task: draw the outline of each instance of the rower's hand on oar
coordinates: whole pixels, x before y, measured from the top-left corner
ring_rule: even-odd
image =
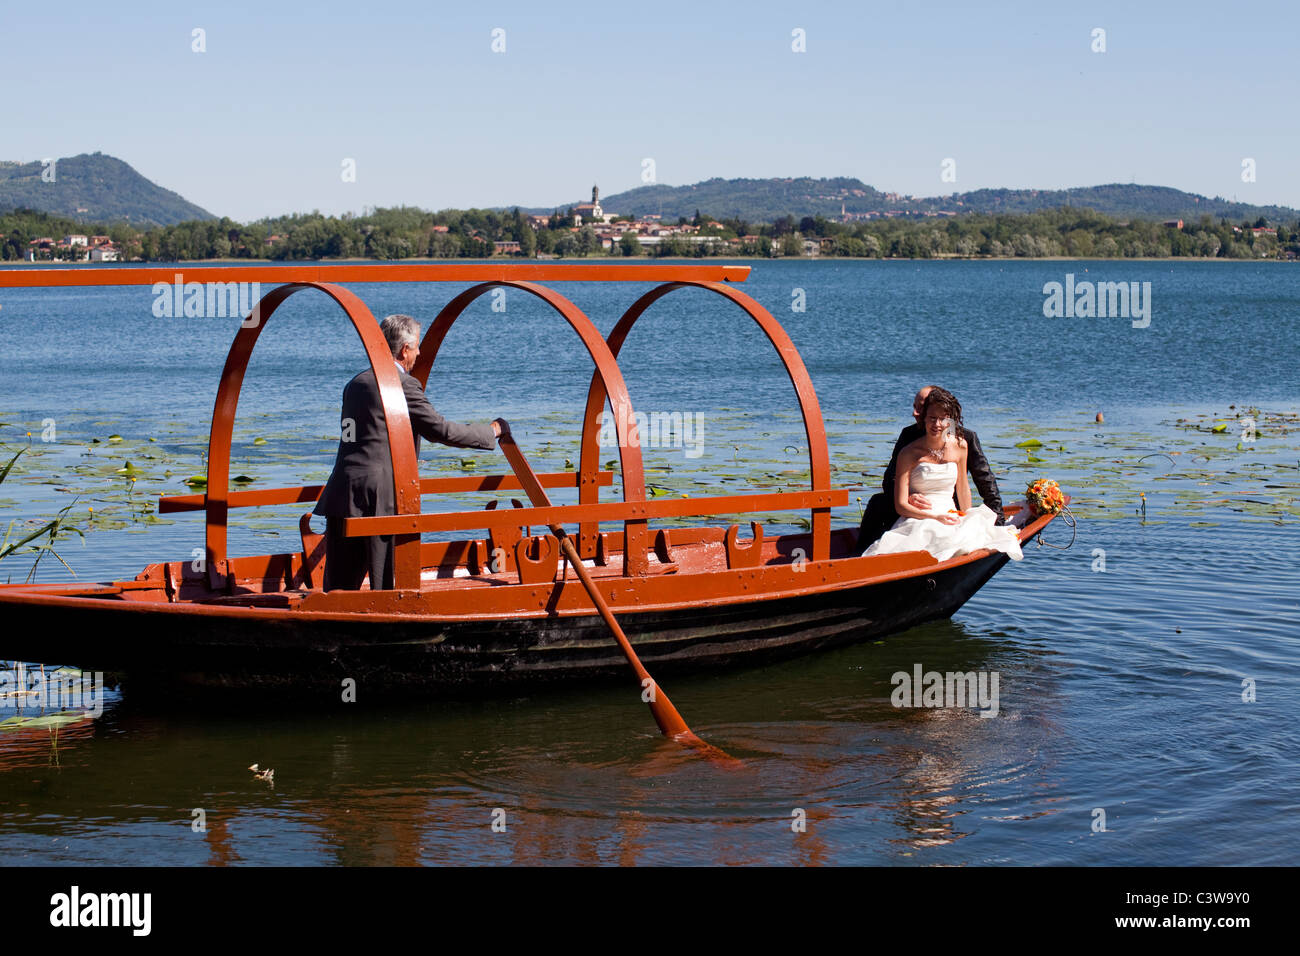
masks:
[[[510,437],[510,427],[507,421],[502,418],[498,418],[491,423],[494,430],[494,436],[498,438],[504,435]]]

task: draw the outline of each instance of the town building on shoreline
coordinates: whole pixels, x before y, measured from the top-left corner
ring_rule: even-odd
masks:
[[[118,260],[119,251],[109,236],[88,236],[77,234],[65,236],[57,241],[51,237],[39,237],[29,241],[24,260],[31,262],[40,261],[73,262],[87,259],[96,262],[110,262]]]
[[[703,221],[700,225],[689,224],[664,224],[661,214],[646,214],[636,218],[606,211],[600,204],[598,186],[593,185],[591,202],[578,204],[569,209],[575,220],[568,232],[576,234],[585,226],[592,227],[602,249],[612,252],[630,233],[644,249],[651,249],[669,239],[695,244],[710,245],[725,243],[735,246],[742,245],[742,239],[727,239],[719,235],[726,227],[716,220]],[[527,220],[534,231],[549,228],[552,217],[547,215],[528,215]]]

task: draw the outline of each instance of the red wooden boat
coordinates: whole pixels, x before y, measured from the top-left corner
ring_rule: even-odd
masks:
[[[365,686],[442,692],[626,674],[624,658],[553,535],[529,533],[567,524],[584,565],[646,665],[657,673],[758,663],[877,637],[955,613],[1006,561],[1006,555],[984,550],[939,563],[925,551],[863,558],[855,554],[856,528],[831,528],[831,508],[848,504],[848,490],[831,488],[829,453],[819,403],[802,360],[785,331],[765,308],[732,285],[747,279],[747,266],[569,265],[511,263],[462,265],[340,265],[185,269],[187,281],[277,283],[239,327],[222,375],[211,424],[206,493],[160,498],[160,512],[204,512],[206,561],[174,560],[149,565],[132,580],[94,584],[0,585],[0,659],[57,661],[153,684],[336,691],[345,677]],[[482,491],[487,497],[527,488],[530,474],[419,478],[405,402],[386,343],[371,312],[342,282],[476,282],[450,300],[426,330],[414,375],[425,383],[446,334],[470,302],[500,286],[540,297],[566,320],[593,360],[577,470],[536,476],[543,488],[577,487],[578,504],[424,513],[422,496]],[[398,515],[347,519],[348,535],[395,534],[395,589],[323,592],[324,541],[301,518],[301,551],[236,557],[227,553],[227,521],[232,509],[300,503],[309,511],[322,486],[232,491],[229,466],[233,424],[244,371],[260,334],[285,298],[309,290],[332,297],[353,324],[380,383],[390,442]],[[658,299],[687,287],[710,290],[747,312],[777,351],[793,384],[808,440],[811,480],[808,490],[675,499],[648,497],[631,403],[617,360],[629,330]],[[654,282],[605,337],[571,301],[540,283],[549,281]],[[0,287],[171,284],[179,269],[116,268],[0,270]],[[740,540],[738,527],[655,528],[661,518],[807,511],[810,531],[769,537],[752,521],[749,541]],[[599,427],[607,403],[617,432],[622,500],[600,500],[615,473],[600,468]],[[421,532],[465,532],[462,540],[422,543]],[[1025,544],[1052,519],[1033,520],[1020,534]]]

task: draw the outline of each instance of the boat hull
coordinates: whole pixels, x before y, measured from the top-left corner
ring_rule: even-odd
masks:
[[[173,614],[162,608],[131,608],[135,613],[113,613],[110,601],[82,601],[33,604],[7,602],[8,634],[0,642],[0,656],[11,659],[41,660],[123,675],[132,687],[192,686],[337,694],[346,679],[354,680],[359,691],[381,688],[388,692],[463,694],[565,681],[627,678],[627,664],[598,615],[441,620],[427,617],[380,620],[364,618],[299,620],[295,615]],[[1004,554],[988,553],[966,561],[935,566],[926,572],[815,592],[668,609],[620,611],[619,619],[643,662],[656,675],[756,665],[876,638],[955,613],[1007,560]]]

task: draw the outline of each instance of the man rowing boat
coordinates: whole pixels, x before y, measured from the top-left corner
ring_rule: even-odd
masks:
[[[326,517],[324,590],[359,589],[368,574],[371,589],[393,589],[393,536],[345,537],[344,518],[396,514],[394,482],[386,421],[375,371],[369,368],[355,376],[342,391],[341,438],[334,468],[313,512]],[[419,355],[420,324],[409,315],[387,315],[380,326],[398,368],[418,456],[421,437],[453,447],[491,449],[507,424],[500,418],[488,424],[469,425],[449,421],[434,410],[418,380],[410,374]]]

